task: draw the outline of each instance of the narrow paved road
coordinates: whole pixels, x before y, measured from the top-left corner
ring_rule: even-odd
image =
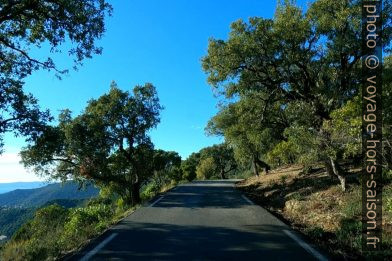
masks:
[[[206,181],[202,182],[195,182],[179,186],[164,195],[148,206],[140,208],[106,233],[96,242],[91,244],[70,260],[214,260],[326,260],[321,256],[317,256],[318,252],[299,239],[292,230],[261,207],[255,205],[234,188],[234,181]]]

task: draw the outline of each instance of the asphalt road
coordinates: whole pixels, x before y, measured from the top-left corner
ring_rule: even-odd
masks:
[[[327,260],[305,242],[287,226],[264,209],[255,205],[234,188],[234,181],[202,181],[180,185],[148,205],[137,210],[88,246],[70,260],[213,260]]]

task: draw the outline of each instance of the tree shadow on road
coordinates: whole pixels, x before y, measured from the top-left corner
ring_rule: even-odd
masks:
[[[129,221],[125,222],[110,232],[119,234],[101,250],[92,260],[109,260],[111,257],[114,260],[316,260],[303,249],[294,241],[282,232],[282,226],[245,226],[240,229],[226,228],[222,227],[188,226],[168,224],[138,223]],[[84,251],[88,253],[92,246]]]

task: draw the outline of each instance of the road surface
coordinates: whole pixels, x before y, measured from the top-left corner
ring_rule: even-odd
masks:
[[[254,204],[234,188],[234,181],[227,180],[223,181],[200,181],[178,186],[169,192],[156,199],[145,207],[141,207],[69,260],[179,260],[183,261],[196,260],[326,260],[319,252],[300,239],[300,237],[287,226],[264,209]]]

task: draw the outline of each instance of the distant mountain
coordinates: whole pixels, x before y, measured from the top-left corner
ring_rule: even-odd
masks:
[[[15,231],[23,224],[27,221],[32,218],[35,212],[38,208],[47,206],[53,204],[57,204],[67,208],[80,206],[86,203],[89,199],[98,195],[99,191],[97,188],[92,185],[87,186],[86,189],[78,190],[79,186],[76,182],[69,181],[63,184],[59,183],[50,184],[45,186],[45,183],[39,182],[30,182],[30,184],[23,183],[24,186],[40,186],[42,187],[31,189],[17,189],[6,193],[0,194],[0,245],[6,240],[10,238]],[[13,185],[20,186],[18,184]]]
[[[47,185],[43,187],[32,189],[19,189],[12,191],[6,193],[0,194],[0,206],[7,207],[32,207],[41,206],[50,201],[62,199],[65,200],[72,200],[87,199],[98,195],[99,191],[97,188],[92,185],[87,186],[86,189],[78,190],[78,184],[75,182],[69,181],[64,183],[56,183]]]
[[[49,206],[55,204],[59,205],[65,208],[73,208],[82,206],[87,204],[88,200],[89,199],[54,199],[56,200],[52,200],[45,203],[42,207]]]
[[[46,202],[43,206],[38,207],[31,207],[27,208],[21,207],[0,207],[0,244],[9,239],[20,226],[25,223],[33,217],[36,210],[41,207],[45,207],[53,204],[57,204],[66,208],[70,208],[79,207],[85,205],[88,199],[57,199]]]
[[[32,189],[42,187],[46,185],[47,185],[47,183],[40,181],[36,181],[34,182],[22,182],[4,183],[0,183],[0,194],[4,193],[18,189]]]

